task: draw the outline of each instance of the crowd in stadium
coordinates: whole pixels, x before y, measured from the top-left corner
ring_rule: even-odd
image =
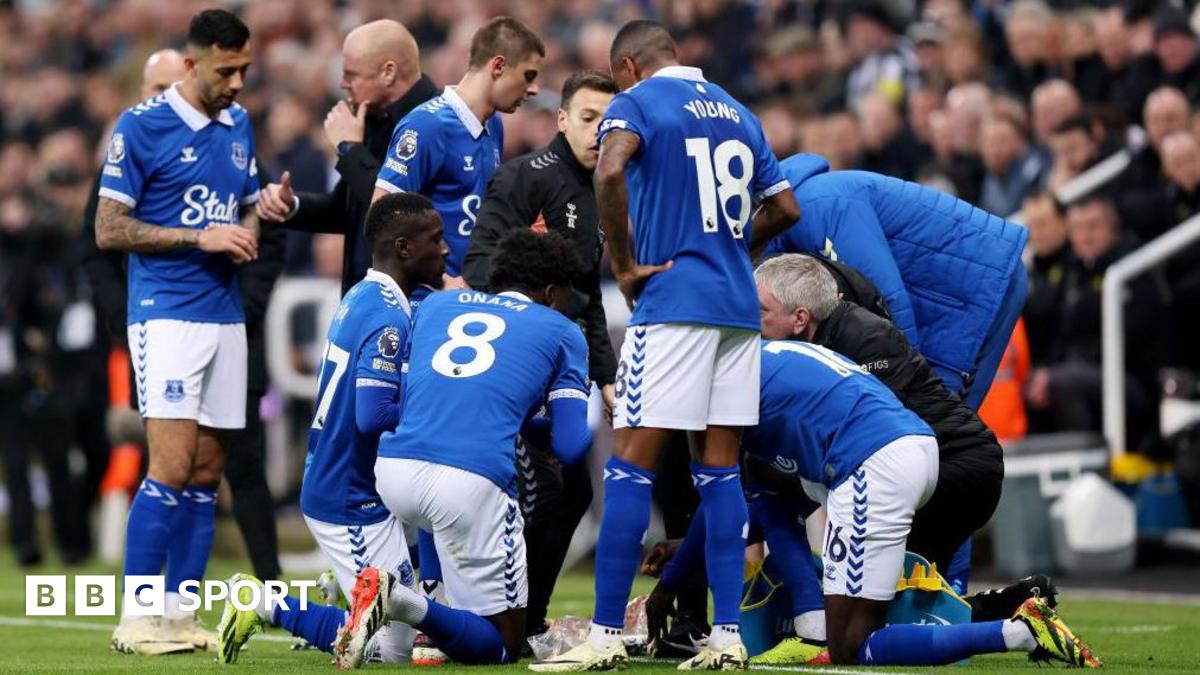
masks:
[[[1101,428],[1101,280],[1112,263],[1200,211],[1200,52],[1192,4],[1133,0],[1120,4],[1027,0],[966,3],[961,0],[896,1],[566,0],[471,2],[467,0],[304,2],[257,0],[236,4],[253,37],[253,64],[239,101],[253,121],[261,169],[275,180],[287,171],[297,191],[326,192],[337,182],[336,153],[321,122],[340,99],[342,39],[349,30],[379,18],[402,21],[419,44],[422,71],[438,88],[459,81],[475,30],[500,13],[518,18],[545,42],[539,94],[503,120],[505,160],[546,145],[555,134],[560,88],[571,73],[584,68],[609,70],[609,47],[619,27],[631,18],[652,17],[664,22],[678,43],[680,63],[697,66],[759,115],[769,145],[780,160],[802,151],[822,155],[834,170],[860,169],[920,182],[1027,225],[1029,292],[1020,329],[995,381],[1020,421],[1006,435]],[[13,544],[22,563],[38,560],[29,514],[28,458],[38,453],[49,478],[58,544],[66,561],[83,559],[93,547],[83,518],[109,462],[104,420],[109,400],[109,346],[125,340],[125,325],[109,325],[85,268],[84,216],[115,118],[136,100],[143,64],[157,49],[182,46],[190,18],[210,2],[70,1],[0,2],[0,400],[0,446],[8,474]],[[1133,283],[1126,302],[1127,398],[1131,419],[1128,447],[1153,453],[1162,442],[1156,428],[1163,368],[1200,369],[1192,343],[1200,337],[1200,245],[1189,251]],[[279,255],[283,275],[340,277],[343,269],[341,235],[288,231]],[[1129,164],[1084,194],[1071,194],[1072,180],[1123,150]],[[85,470],[71,464],[70,448],[83,449]]]

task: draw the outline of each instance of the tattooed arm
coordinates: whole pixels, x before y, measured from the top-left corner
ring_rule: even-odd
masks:
[[[226,253],[237,263],[249,261],[257,257],[257,243],[254,233],[243,227],[219,227],[202,230],[181,227],[171,228],[148,224],[132,217],[130,207],[115,200],[101,196],[96,217],[96,241],[100,249],[153,254],[188,248],[197,248],[212,253]],[[253,223],[257,229],[257,219]]]
[[[627,196],[625,181],[625,167],[640,145],[640,137],[632,132],[621,130],[613,130],[606,135],[602,143],[598,162],[593,178],[601,226],[605,234],[611,267],[620,289],[631,309],[650,276],[670,269],[673,260],[661,265],[638,265],[631,244]]]

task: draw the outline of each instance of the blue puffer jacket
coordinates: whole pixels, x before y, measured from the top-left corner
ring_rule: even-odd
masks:
[[[864,171],[831,171],[828,162],[818,155],[800,153],[782,161],[783,173],[793,187],[802,215],[798,224],[770,243],[766,253],[797,252],[817,254],[847,263],[867,276],[886,298],[895,323],[940,373],[949,370],[961,375],[974,372],[980,349],[997,315],[1014,274],[1024,274],[1020,257],[1028,237],[1028,230],[939,191],[910,182]]]

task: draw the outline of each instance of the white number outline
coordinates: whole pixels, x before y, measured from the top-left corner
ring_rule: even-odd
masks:
[[[446,330],[448,339],[435,352],[431,360],[431,366],[435,371],[444,376],[458,379],[476,376],[485,372],[493,366],[496,358],[495,350],[491,343],[506,332],[507,325],[502,317],[481,312],[470,312],[458,316],[449,323]],[[457,348],[466,348],[475,350],[475,355],[471,360],[464,363],[457,363],[450,358],[450,354]],[[477,335],[467,335],[464,328],[471,324],[484,324],[484,332]]]
[[[710,139],[703,137],[685,138],[685,153],[694,160],[697,174],[697,185],[704,233],[718,232],[717,215],[718,207],[735,239],[743,238],[745,226],[749,222],[752,206],[752,197],[749,190],[754,175],[753,152],[747,145],[739,140],[731,139],[718,144],[715,150],[710,153]],[[735,196],[741,198],[741,205],[736,218],[728,213],[728,202]],[[736,177],[731,174],[732,161],[736,158],[741,160],[744,176]]]
[[[321,375],[324,375],[324,365],[327,360],[335,365],[323,392],[312,423],[311,429],[323,430],[325,418],[331,405],[333,396],[341,379],[348,369],[350,354],[328,340],[322,359]],[[321,391],[322,382],[319,377],[318,384],[318,391]]]

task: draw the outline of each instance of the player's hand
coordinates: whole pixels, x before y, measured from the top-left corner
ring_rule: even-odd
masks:
[[[210,227],[200,232],[198,243],[198,248],[208,253],[226,253],[234,262],[239,264],[256,260],[258,256],[258,245],[256,236],[249,229],[235,225]]]
[[[260,191],[260,197],[256,204],[256,211],[261,219],[274,222],[283,222],[291,213],[295,203],[294,201],[295,195],[291,185],[290,171],[283,171],[280,183],[269,184]]]
[[[648,644],[652,646],[666,637],[668,630],[667,619],[675,615],[674,603],[676,593],[673,589],[659,582],[647,597],[644,607],[647,619],[648,637]]]
[[[636,265],[626,272],[615,275],[616,279],[630,309],[632,309],[645,284],[651,276],[670,270],[673,265],[673,261],[660,265]]]
[[[602,400],[602,414],[604,419],[607,424],[611,424],[613,420],[613,412],[615,405],[615,384],[602,385],[600,389]]]
[[[365,118],[369,103],[359,103],[356,113],[351,110],[347,102],[343,100],[334,105],[325,118],[324,127],[328,141],[335,148],[342,142],[362,143],[365,135]]]
[[[665,567],[674,556],[683,540],[677,539],[656,543],[646,554],[641,566],[641,574],[658,578]]]
[[[451,276],[444,273],[443,276],[443,290],[471,290],[471,288],[462,276]]]

